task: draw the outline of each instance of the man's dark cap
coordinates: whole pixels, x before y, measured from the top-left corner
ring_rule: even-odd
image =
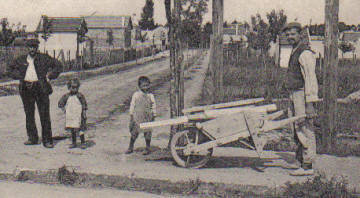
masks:
[[[284,32],[288,30],[293,28],[297,28],[299,30],[303,29],[302,28],[300,23],[296,22],[291,22],[287,24],[286,24],[284,28],[283,27],[282,32]]]
[[[39,41],[38,39],[27,39],[25,43],[25,45],[31,47],[29,46],[38,47],[40,42]]]

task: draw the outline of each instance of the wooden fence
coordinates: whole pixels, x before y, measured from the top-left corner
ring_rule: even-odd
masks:
[[[92,54],[89,50],[84,49],[82,54],[78,60],[71,58],[70,51],[64,51],[60,50],[57,54],[55,51],[46,51],[47,54],[57,59],[63,63],[63,72],[70,71],[77,71],[90,68],[102,67],[103,66],[122,63],[139,59],[144,57],[148,57],[153,55],[158,52],[152,47],[145,47],[136,49],[135,48],[123,49],[111,49],[107,48],[99,49],[94,49]],[[18,56],[26,53],[26,49],[23,47],[0,47],[0,79],[6,71],[7,66],[12,60]]]

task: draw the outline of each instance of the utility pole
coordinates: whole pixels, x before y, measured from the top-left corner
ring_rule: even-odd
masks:
[[[212,23],[213,35],[211,41],[211,58],[210,65],[211,75],[213,82],[212,91],[213,99],[213,103],[217,103],[222,102],[223,98],[223,90],[224,92],[223,83],[224,68],[223,55],[223,24],[224,4],[224,0],[212,0],[212,19],[213,25]]]
[[[181,4],[180,0],[171,0],[173,1],[165,1],[167,12],[167,16],[170,26],[169,30],[170,48],[170,69],[171,73],[170,88],[170,114],[171,118],[177,117],[183,115],[182,110],[184,107],[184,81],[183,77],[184,77],[182,65],[183,57],[181,46],[181,19],[180,15],[181,9]],[[177,126],[171,126],[169,142],[168,147],[170,146],[170,142],[174,134],[178,131],[182,130],[183,127],[181,125]],[[171,9],[171,2],[173,6],[173,14],[169,13]]]
[[[324,119],[322,125],[322,138],[321,142],[324,150],[326,151],[330,151],[336,139],[336,129],[337,117],[336,119],[337,106],[336,102],[337,96],[337,79],[338,57],[338,22],[339,4],[339,0],[326,0],[325,9],[325,35],[324,58],[324,72],[323,70],[324,78],[324,87],[323,92],[324,100],[323,107],[324,115]]]

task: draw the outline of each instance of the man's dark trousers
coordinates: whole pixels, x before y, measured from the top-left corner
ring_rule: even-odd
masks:
[[[38,108],[42,129],[42,140],[43,144],[48,143],[53,143],[52,136],[50,116],[50,107],[49,94],[42,92],[41,87],[39,82],[27,83],[29,82],[21,82],[20,88],[19,92],[23,103],[24,109],[26,116],[26,124],[27,134],[30,142],[38,142],[39,138],[38,133],[36,126],[35,119],[35,102]]]

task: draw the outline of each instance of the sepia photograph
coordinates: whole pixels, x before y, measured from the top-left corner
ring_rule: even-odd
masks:
[[[0,0],[0,198],[166,198],[230,198],[234,197],[349,198],[360,197],[360,0],[88,0]]]

